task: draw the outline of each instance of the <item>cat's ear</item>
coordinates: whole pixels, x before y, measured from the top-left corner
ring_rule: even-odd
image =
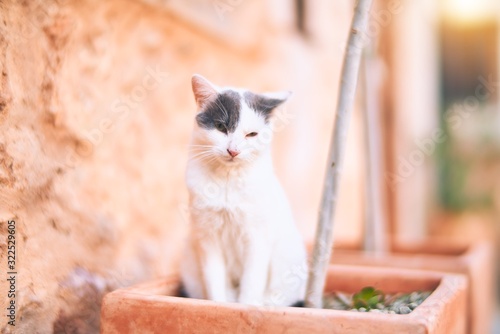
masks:
[[[246,101],[250,107],[266,116],[266,119],[270,117],[273,110],[282,104],[293,94],[289,91],[284,91],[282,92],[264,93],[256,94],[249,92],[246,93],[245,96]]]
[[[217,86],[216,86],[202,76],[197,74],[193,74],[191,82],[192,82],[192,88],[197,105],[201,110],[208,103],[216,99],[218,92]]]
[[[273,107],[275,108],[282,104],[283,103],[288,100],[288,98],[292,95],[292,91],[283,91],[279,92],[275,92],[265,93],[259,94],[272,104],[277,104]]]

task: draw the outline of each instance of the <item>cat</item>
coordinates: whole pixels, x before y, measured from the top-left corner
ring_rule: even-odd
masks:
[[[299,232],[294,223],[291,209],[284,192],[273,170],[270,145],[272,135],[271,122],[273,111],[287,99],[291,92],[258,94],[242,89],[218,87],[199,75],[193,75],[192,87],[198,109],[186,173],[186,181],[190,197],[189,205],[191,225],[185,256],[182,261],[181,276],[185,291],[189,297],[224,302],[235,302],[252,305],[289,306],[304,299],[307,266],[305,246]]]

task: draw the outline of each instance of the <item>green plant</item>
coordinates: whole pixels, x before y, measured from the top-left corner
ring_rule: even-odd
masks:
[[[384,303],[385,299],[385,296],[383,292],[372,287],[365,287],[359,292],[353,295],[352,301],[353,307],[357,309],[364,308],[368,310],[377,308],[377,304]]]

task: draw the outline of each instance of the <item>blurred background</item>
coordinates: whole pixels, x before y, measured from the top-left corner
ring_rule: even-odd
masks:
[[[188,222],[187,195],[183,180],[190,134],[194,124],[195,106],[190,84],[191,74],[200,73],[218,85],[242,86],[256,92],[290,89],[295,93],[276,119],[274,148],[275,168],[292,204],[297,223],[305,240],[313,239],[338,91],[339,77],[354,5],[352,0],[327,1],[283,0],[42,0],[26,1],[4,0],[0,2],[0,229],[1,266],[6,262],[5,223],[8,219],[16,219],[18,268],[17,298],[19,333],[98,333],[100,301],[105,292],[176,271]],[[357,242],[363,237],[367,157],[362,111],[368,95],[379,136],[377,177],[381,214],[390,234],[418,239],[434,236],[500,242],[500,8],[497,0],[376,0],[365,40],[368,50],[366,87],[358,95],[349,134],[335,226],[336,242]],[[2,334],[13,330],[2,321]],[[5,292],[8,284],[1,279],[0,290]],[[8,301],[0,299],[2,310]]]

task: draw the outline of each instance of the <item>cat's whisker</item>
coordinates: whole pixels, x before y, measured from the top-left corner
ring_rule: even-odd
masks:
[[[191,162],[192,161],[202,162],[205,164],[210,164],[217,161],[219,156],[211,152],[207,154],[199,154],[195,156],[189,158]]]
[[[214,155],[212,154],[214,153],[205,151],[206,152],[200,152],[193,155],[188,158],[191,160],[199,160],[205,157],[208,157]]]
[[[211,150],[216,149],[216,147],[211,145],[202,145],[198,146],[192,146],[188,147],[188,150]]]
[[[189,146],[188,151],[210,151],[216,149],[212,147],[190,147]]]
[[[220,103],[216,98],[215,102],[218,108],[223,112],[225,117],[228,118],[229,118],[227,110],[225,108],[222,103]]]
[[[204,160],[204,163],[208,164],[212,164],[212,163],[217,161],[217,157],[215,156],[210,157],[208,160]]]
[[[218,108],[222,111],[227,115],[227,113],[223,105],[220,101],[217,100],[219,99],[215,99],[214,101]]]
[[[196,156],[206,154],[211,154],[214,152],[210,150],[204,150],[202,151],[196,151],[190,152],[194,155],[192,156]]]
[[[208,151],[212,151],[212,149],[202,148],[192,148],[188,150],[191,153],[199,153],[207,151],[208,153]]]
[[[195,144],[191,144],[187,146],[190,147],[204,147],[211,148],[216,146],[213,145],[205,145]]]

